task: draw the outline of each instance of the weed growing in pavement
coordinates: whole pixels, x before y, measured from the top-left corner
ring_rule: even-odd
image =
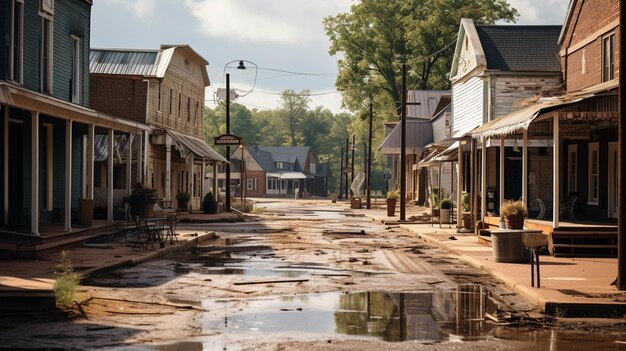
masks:
[[[264,211],[264,209],[260,207],[254,206],[253,211],[254,214],[262,214]]]
[[[70,307],[73,303],[77,288],[79,284],[79,278],[77,273],[73,269],[69,251],[67,250],[63,250],[61,256],[61,261],[57,267],[55,274],[57,278],[54,284],[54,291],[56,304],[61,307]]]
[[[558,307],[555,307],[554,316],[558,318],[564,317],[567,313],[567,309],[563,308],[564,309]]]

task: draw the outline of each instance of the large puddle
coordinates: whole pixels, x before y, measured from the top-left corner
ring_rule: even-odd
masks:
[[[219,331],[225,334],[256,333],[309,333],[329,335],[345,335],[378,338],[387,341],[404,341],[411,340],[429,342],[451,340],[471,340],[489,338],[492,326],[483,320],[485,312],[493,312],[498,308],[498,304],[486,294],[480,286],[463,286],[454,291],[414,293],[360,292],[352,293],[342,293],[338,292],[276,297],[278,298],[243,301],[203,300],[203,307],[211,311],[204,319],[203,324],[207,330]]]

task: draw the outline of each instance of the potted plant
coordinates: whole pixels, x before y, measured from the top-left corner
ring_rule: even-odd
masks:
[[[470,211],[471,207],[471,195],[468,193],[463,193],[461,200],[462,214],[462,220],[463,228],[466,229],[471,230],[471,220],[472,220]]]
[[[445,223],[446,224],[450,223],[450,213],[453,205],[452,200],[448,198],[444,198],[441,202],[440,205],[440,209],[441,223]]]
[[[145,187],[140,183],[136,183],[133,187],[130,195],[123,198],[124,201],[129,204],[130,210],[130,215],[133,217],[154,217],[154,204],[156,204],[158,199],[156,195],[156,189]]]
[[[331,201],[332,203],[336,203],[337,199],[337,197],[338,197],[336,193],[331,193],[330,195]]]
[[[500,207],[500,216],[505,219],[506,225],[506,229],[523,229],[524,219],[528,216],[528,212],[526,207],[521,200],[513,201],[515,200],[505,200]]]
[[[392,218],[395,214],[396,203],[400,196],[401,195],[397,192],[395,191],[391,191],[387,193],[387,215]]]
[[[208,192],[204,197],[202,206],[204,215],[205,214],[213,214],[217,212],[217,207],[218,205],[212,192]]]
[[[176,198],[178,202],[178,210],[181,211],[187,211],[188,209],[188,202],[190,198],[190,196],[187,192],[183,191],[181,191],[177,193]]]

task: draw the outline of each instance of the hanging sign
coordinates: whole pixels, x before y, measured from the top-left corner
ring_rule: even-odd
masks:
[[[242,139],[244,138],[235,135],[229,134],[224,134],[217,137],[214,137],[214,144],[217,145],[241,145],[242,143]]]

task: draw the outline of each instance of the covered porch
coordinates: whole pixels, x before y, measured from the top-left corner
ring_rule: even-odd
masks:
[[[592,246],[605,249],[611,255],[616,254],[617,227],[616,219],[619,206],[617,199],[618,156],[617,149],[617,106],[616,83],[608,82],[577,93],[541,100],[534,105],[492,121],[475,130],[471,135],[481,143],[481,165],[479,174],[481,199],[479,211],[481,220],[488,225],[499,225],[498,208],[488,204],[495,191],[498,205],[506,199],[521,199],[529,210],[528,228],[537,229],[553,234],[554,239],[561,238],[569,254],[586,254]],[[595,240],[606,236],[607,242]]]

